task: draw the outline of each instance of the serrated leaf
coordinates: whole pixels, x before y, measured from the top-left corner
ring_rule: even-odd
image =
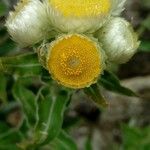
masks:
[[[25,114],[25,116],[29,124],[31,125],[35,124],[36,120],[36,103],[35,99],[36,97],[34,93],[23,86],[18,82],[17,81],[13,87],[13,88],[12,92],[15,99],[19,102],[20,102],[21,105]]]
[[[36,53],[26,53],[28,54],[23,54],[15,56],[7,57],[0,57],[0,71],[3,72],[10,74],[11,74],[23,77],[34,76],[40,75],[42,68],[38,61],[38,59]]]
[[[38,104],[38,117],[39,119],[36,128],[35,132],[35,136],[37,143],[43,144],[41,143],[47,143],[54,139],[59,133],[61,129],[63,121],[64,110],[65,110],[67,102],[68,102],[68,94],[66,91],[62,91],[58,93],[59,94],[54,96],[51,92],[48,96],[44,97],[46,98],[39,99]]]
[[[119,80],[113,73],[106,71],[105,71],[103,75],[101,77],[99,81],[100,85],[101,85],[106,89],[113,92],[128,96],[137,96],[133,91],[121,85]]]
[[[66,132],[62,130],[58,136],[53,142],[52,140],[51,147],[52,147],[51,150],[77,150],[77,146],[73,140]]]
[[[85,94],[91,98],[99,107],[104,107],[104,108],[108,106],[107,102],[102,95],[100,90],[97,84],[95,84],[89,87],[90,88],[85,88],[84,90]]]

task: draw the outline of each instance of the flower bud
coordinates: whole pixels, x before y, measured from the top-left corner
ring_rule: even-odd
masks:
[[[93,39],[82,35],[76,34],[68,34],[70,35],[65,35],[61,36],[57,39],[51,43],[41,47],[39,53],[39,57],[40,61],[47,69],[51,75],[53,79],[57,81],[60,84],[70,88],[77,89],[87,87],[96,82],[98,78],[102,73],[104,69],[104,60],[105,56],[102,50],[97,42]],[[45,60],[46,59],[46,63],[43,63]],[[43,57],[45,55],[47,57]],[[43,51],[45,52],[40,52]]]
[[[105,25],[102,29],[100,29],[97,35],[100,43],[102,44],[102,48],[103,48],[107,56],[109,61],[120,64],[126,62],[135,54],[140,43],[138,40],[137,34],[134,32],[132,26],[125,20],[121,18],[117,17],[118,18],[113,18],[108,22]]]
[[[46,8],[44,7],[43,3],[38,0],[23,0],[19,2],[15,8],[15,11],[11,12],[10,13],[6,22],[6,26],[8,30],[8,31],[12,37],[13,40],[20,44],[20,46],[26,47],[24,46],[30,46],[38,42],[47,36],[47,31],[48,33],[47,27],[49,27],[48,23],[47,18]]]
[[[91,33],[95,31],[101,27],[111,15],[112,14],[114,10],[119,9],[119,12],[122,6],[120,0],[44,0],[46,1],[46,5],[48,5],[48,12],[49,18],[53,26],[54,26],[58,29],[64,32],[73,32],[82,33],[86,32],[87,33]]]

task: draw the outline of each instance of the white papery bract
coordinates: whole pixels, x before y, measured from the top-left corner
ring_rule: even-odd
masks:
[[[102,29],[101,28],[97,35],[99,40],[102,45],[102,47],[104,50],[107,56],[109,61],[119,64],[127,62],[135,53],[140,43],[138,40],[137,35],[133,30],[132,26],[127,21],[122,18],[116,17],[117,18],[112,18],[109,22],[108,21]]]
[[[49,30],[48,27],[50,28],[47,20],[47,16],[46,9],[43,4],[43,3],[38,0],[22,0],[24,1],[20,1],[15,8],[15,11],[11,12],[10,13],[8,18],[6,22],[6,26],[8,30],[8,31],[12,37],[13,40],[17,42],[20,46],[24,47],[26,46],[30,46],[36,43],[45,38],[48,31]]]
[[[46,5],[48,6],[48,10],[49,20],[51,21],[52,25],[56,27],[59,30],[63,32],[68,32],[87,33],[91,33],[95,31],[101,27],[110,17],[112,15],[118,15],[123,9],[123,5],[125,1],[125,0],[77,0],[45,0]]]
[[[120,15],[120,14],[124,9],[124,7],[126,0],[111,0],[113,1],[112,4],[112,16],[116,16]]]

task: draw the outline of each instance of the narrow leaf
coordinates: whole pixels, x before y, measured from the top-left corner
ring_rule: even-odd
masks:
[[[62,130],[56,139],[51,143],[52,149],[53,150],[77,150],[77,146],[73,140],[66,132]]]
[[[135,127],[131,127],[127,125],[123,125],[122,127],[123,137],[123,149],[128,150],[136,149],[137,150],[149,150],[150,146],[150,127],[139,128]]]
[[[105,70],[104,75],[102,75],[99,81],[100,84],[106,89],[113,92],[121,94],[128,96],[137,96],[133,91],[121,85],[119,80],[113,73],[106,71]]]
[[[36,111],[36,106],[35,97],[37,97],[33,94],[34,93],[23,86],[18,82],[16,82],[13,88],[13,92],[12,90],[14,98],[22,105],[23,110],[25,114],[25,116],[29,124],[31,125],[35,124],[36,120],[35,122],[36,116],[35,118],[36,114],[35,115]]]
[[[102,95],[100,90],[97,84],[92,85],[91,87],[87,88],[84,89],[85,94],[91,98],[99,107],[104,107],[104,108],[108,106],[107,102]]]
[[[92,150],[92,137],[90,136],[88,136],[85,143],[85,150]]]
[[[8,127],[5,123],[0,122],[0,150],[19,150],[18,146],[17,148],[17,143],[20,142],[20,141],[22,138],[20,134],[16,129],[12,129]]]
[[[3,72],[10,74],[12,74],[17,75],[22,77],[33,76],[39,75],[41,72],[41,66],[38,61],[37,56],[35,53],[30,53],[26,54],[22,54],[17,56],[5,57],[0,57],[0,71]]]
[[[55,95],[50,94],[43,99],[40,99],[38,102],[38,116],[39,120],[36,129],[35,137],[37,138],[37,142],[42,144],[43,143],[47,143],[54,139],[59,133],[61,129],[63,121],[63,116],[66,105],[68,101],[68,93],[65,91],[61,91],[59,94],[54,96]]]

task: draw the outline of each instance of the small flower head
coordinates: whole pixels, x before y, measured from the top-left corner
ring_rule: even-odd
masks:
[[[84,36],[82,36],[77,34],[73,34],[71,35],[63,36],[59,38],[55,41],[50,44],[48,49],[47,62],[47,68],[51,74],[53,79],[57,81],[59,83],[67,87],[74,88],[74,89],[83,88],[89,86],[97,81],[98,76],[102,73],[103,69],[103,58],[100,47],[98,46],[96,42]]]
[[[81,0],[83,1],[79,0],[71,0],[73,1],[67,0],[61,0],[63,1],[55,0],[49,0],[49,3],[58,10],[60,11],[60,13],[67,17],[73,16],[75,17],[79,17],[79,18],[81,17],[96,16],[103,14],[107,14],[110,8],[110,0]]]
[[[71,31],[80,33],[85,32],[93,32],[102,26],[104,23],[116,9],[119,10],[121,9],[123,3],[119,0],[47,0],[48,10],[49,10],[48,13],[52,24],[59,29],[64,32],[66,32]]]
[[[98,34],[99,41],[102,43],[102,46],[105,52],[108,57],[108,60],[115,63],[119,63],[119,64],[127,62],[136,52],[140,42],[139,43],[137,35],[133,30],[133,29],[129,23],[125,20],[121,18],[117,17],[116,18],[112,18],[102,29],[101,28]]]
[[[47,31],[46,33],[46,29],[48,26],[46,9],[44,8],[45,4],[44,6],[39,0],[21,0],[17,5],[15,8],[15,11],[11,12],[10,13],[8,18],[6,22],[6,24],[8,31],[12,37],[14,41],[15,41],[21,45],[22,46],[29,46],[34,44],[38,42],[42,39],[45,38]]]

